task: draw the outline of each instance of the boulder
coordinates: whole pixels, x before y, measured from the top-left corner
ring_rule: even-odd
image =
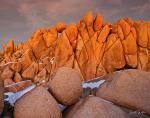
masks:
[[[100,30],[102,27],[103,22],[103,18],[102,18],[101,14],[97,13],[94,21],[94,27],[93,25],[94,29],[95,32]]]
[[[134,38],[131,32],[130,32],[126,38],[124,38],[126,39],[122,41],[122,45],[124,50],[126,62],[127,62],[127,65],[133,68],[136,68],[137,64],[137,47],[138,47],[136,43],[136,39],[134,39]]]
[[[148,27],[147,30],[148,28],[148,48],[150,51],[150,22],[147,23]]]
[[[41,63],[38,63],[38,70],[39,72],[43,70],[45,68],[45,64]]]
[[[128,22],[123,19],[120,19],[118,23],[121,27],[123,31],[125,37],[128,36],[129,32],[130,34],[131,27],[128,23]]]
[[[117,28],[118,30],[117,32],[119,37],[122,41],[124,38],[124,36],[123,31],[120,25],[119,24]]]
[[[106,72],[103,66],[102,65],[102,58],[104,54],[106,43],[100,43],[97,41],[98,35],[100,33],[96,32],[95,33],[91,39],[92,42],[93,52],[95,58],[96,66],[96,70],[95,77],[98,77],[104,75]]]
[[[133,33],[128,33],[130,34],[125,38],[126,39],[122,41],[122,43],[124,50],[125,54],[130,54],[128,55],[132,54],[136,54],[137,53],[137,49],[136,38],[135,40],[132,34]]]
[[[73,23],[71,24],[67,27],[65,31],[68,38],[70,42],[73,49],[75,49],[76,45],[76,41],[78,34],[78,30],[76,24]]]
[[[50,59],[51,58],[47,57],[43,59],[42,58],[42,62],[46,67],[47,63],[48,65],[50,61]]]
[[[108,40],[106,44],[105,51],[102,61],[102,64],[107,72],[112,72],[116,70],[117,69],[123,68],[125,65],[124,51],[121,43],[120,39],[115,36],[115,34],[111,34],[108,36]]]
[[[6,79],[12,79],[14,75],[15,72],[12,70],[10,68],[9,64],[5,65],[2,69],[2,71],[0,75],[1,79],[5,80]]]
[[[36,61],[36,59],[34,55],[32,50],[31,49],[27,49],[20,59],[19,62],[20,62],[22,67],[21,72],[22,72],[26,69],[31,65],[33,61]]]
[[[32,84],[31,80],[26,80],[28,81],[23,81],[15,83],[13,83],[9,85],[5,86],[6,93],[7,92],[13,92],[14,93],[24,89],[25,88],[31,86]]]
[[[124,20],[131,26],[133,26],[134,22],[133,21],[130,17],[124,18]]]
[[[48,73],[50,74],[51,73],[52,63],[50,63],[45,66],[45,67]]]
[[[36,30],[30,39],[29,38],[26,44],[27,45],[30,47],[34,47],[32,46],[37,43],[41,37],[47,30],[43,28],[39,28],[41,29]]]
[[[71,105],[78,101],[81,95],[82,95],[82,94],[83,89],[82,91],[81,77],[79,73],[73,69],[66,67],[62,67],[58,69],[55,76],[54,77],[50,82],[49,80],[49,90],[61,104],[67,105]]]
[[[38,64],[34,62],[22,73],[23,80],[24,79],[33,79],[37,73],[38,71]]]
[[[88,62],[88,55],[86,49],[86,48],[82,39],[81,35],[78,34],[77,43],[75,53],[76,51],[75,56],[76,60],[78,64],[78,66],[83,76],[83,79],[87,80],[86,79],[87,75],[86,71],[87,73],[87,68],[86,67],[88,66],[86,66]]]
[[[125,53],[125,58],[127,66],[130,68],[137,68],[138,61],[137,54],[130,55],[126,55]]]
[[[14,118],[20,118],[20,115],[23,118],[61,118],[61,113],[58,105],[56,101],[48,91],[44,88],[40,86],[38,87],[37,87],[23,96],[15,103],[14,112]]]
[[[67,26],[66,25],[64,22],[59,22],[58,24],[57,22],[56,28],[57,32],[61,33],[62,31],[66,29]]]
[[[135,40],[137,40],[137,33],[135,27],[131,27],[131,32]]]
[[[21,70],[21,63],[17,62],[13,63],[12,62],[11,69],[16,72],[20,72]]]
[[[14,79],[12,79],[16,82],[19,82],[23,80],[21,76],[18,72],[15,72]]]
[[[55,27],[53,27],[49,29],[45,32],[44,31],[43,37],[47,47],[53,47],[55,46],[55,43],[57,39],[57,35],[58,35],[57,31]],[[51,51],[53,51],[53,48],[52,49]]]
[[[90,38],[91,37],[92,37],[94,33],[93,24],[93,13],[94,12],[90,11],[89,12],[88,11],[86,15],[85,15],[83,20],[87,28],[87,30]]]
[[[138,63],[137,67],[138,69],[147,71],[148,69],[148,65],[149,61],[148,63],[149,59],[148,54],[148,49],[146,48],[138,47]]]
[[[60,37],[60,38],[57,43],[58,43],[55,51],[55,55],[54,59],[53,63],[54,62],[52,66],[51,75],[54,75],[56,71],[58,68],[64,66],[73,68],[71,67],[73,67],[74,55],[73,49],[71,45],[67,35],[65,31],[63,31]]]
[[[144,48],[147,48],[148,44],[148,26],[146,22],[142,21],[138,21],[134,23],[134,26],[136,30],[137,34],[137,41],[138,45]]]
[[[5,45],[4,46],[4,56],[6,57],[11,56],[14,51],[14,42],[15,41],[11,40]]]
[[[3,111],[4,105],[4,84],[2,80],[0,80],[0,117]]]
[[[77,35],[79,36],[77,40],[77,43],[81,43],[82,44],[78,44],[80,48],[80,50],[78,50],[78,54],[76,56],[78,55],[80,57],[76,57],[80,68],[81,66],[81,70],[83,74],[83,76],[85,80],[89,80],[95,78],[96,70],[97,63],[96,58],[94,54],[94,51],[92,45],[92,41],[90,37],[86,26],[85,23],[80,23],[79,32],[82,35]],[[81,60],[81,62],[78,61],[79,60]],[[80,59],[84,58],[83,59],[83,60]],[[80,56],[81,55],[83,56]]]
[[[5,79],[4,82],[4,87],[11,85],[15,83],[12,79]]]
[[[88,11],[86,15],[85,16],[84,22],[85,22],[87,26],[92,26],[93,24],[93,12],[92,11]]]
[[[126,113],[123,111],[118,107],[109,102],[97,97],[92,96],[88,96],[90,97],[87,97],[81,100],[73,106],[72,107],[72,108],[68,110],[68,113],[67,111],[64,117],[67,118],[128,118]]]
[[[44,68],[42,71],[37,74],[34,78],[34,82],[36,82],[37,84],[37,82],[41,83],[42,81],[47,82],[48,82],[49,78],[49,75],[46,69]]]
[[[98,39],[99,43],[104,43],[105,42],[108,35],[110,31],[110,26],[109,25],[105,25],[102,29],[102,30],[99,35],[97,41]]]
[[[101,85],[96,94],[96,96],[97,96],[112,102],[118,105],[126,107],[134,110],[141,111],[146,112],[144,113],[150,114],[150,99],[149,101],[150,95],[150,85],[149,87],[150,79],[150,73],[148,72],[138,70],[130,69],[128,70],[126,70],[112,73],[106,76],[106,82]]]
[[[34,43],[32,50],[33,48],[33,52],[37,59],[38,58],[39,59],[47,56],[45,52],[46,52],[47,48],[46,42],[44,41],[43,36],[39,36],[41,37],[38,37],[38,41]],[[40,48],[39,49],[39,47],[40,47]]]

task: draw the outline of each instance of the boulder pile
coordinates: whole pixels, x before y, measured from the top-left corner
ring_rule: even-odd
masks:
[[[72,23],[69,25],[67,25],[63,22],[58,22],[55,26],[48,28],[39,29],[25,42],[23,42],[15,46],[13,40],[11,40],[5,45],[3,50],[0,54],[0,64],[2,68],[9,63],[13,63],[12,70],[20,74],[19,80],[23,79],[31,79],[33,82],[35,77],[39,73],[44,69],[46,69],[44,80],[48,82],[47,75],[53,76],[59,67],[69,67],[75,69],[80,73],[82,77],[82,81],[90,80],[96,77],[100,76],[119,70],[129,68],[133,69],[138,69],[146,71],[150,71],[150,23],[146,21],[134,21],[130,18],[124,18],[117,21],[113,23],[108,23],[104,21],[101,14],[97,13],[95,19],[91,10],[85,14],[78,23]],[[10,77],[14,83],[14,72],[10,71]],[[41,80],[36,79],[36,82],[41,81]]]
[[[150,115],[150,89],[149,85],[150,81],[150,22],[141,20],[137,21],[134,21],[130,18],[123,18],[113,23],[105,22],[101,14],[97,13],[94,18],[92,11],[88,11],[81,19],[78,23],[72,23],[68,25],[63,22],[59,22],[55,26],[48,28],[43,28],[39,29],[25,42],[15,45],[13,39],[3,46],[3,50],[0,53],[0,114],[4,107],[3,94],[5,92],[13,92],[15,93],[33,84],[37,84],[36,88],[23,96],[16,102],[14,109],[14,118],[25,117],[36,118],[40,117],[47,118],[59,118],[63,116],[69,118],[75,117],[83,118],[81,117],[94,118],[100,116],[103,118],[129,118],[128,113],[123,109],[120,106],[133,110],[139,111],[144,113]],[[97,77],[101,77],[101,79],[106,79],[105,83],[92,93],[95,93],[94,96],[82,95],[83,91],[82,82],[90,81]],[[67,106],[67,110],[61,114],[58,103]]]

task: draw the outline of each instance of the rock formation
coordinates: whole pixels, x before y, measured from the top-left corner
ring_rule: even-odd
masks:
[[[58,68],[64,66],[72,68],[78,70],[82,77],[84,81],[93,79],[94,78],[117,70],[129,68],[134,68],[147,71],[150,71],[150,42],[150,31],[149,29],[150,23],[145,21],[134,21],[130,18],[125,18],[121,19],[116,22],[112,23],[105,23],[101,14],[97,13],[95,19],[93,14],[90,10],[78,23],[74,23],[67,25],[63,22],[59,22],[56,26],[46,29],[40,29],[35,32],[32,37],[28,39],[25,43],[22,43],[15,46],[13,40],[9,40],[8,44],[4,45],[4,49],[1,55],[0,64],[3,65],[9,62],[13,62],[20,63],[21,67],[21,73],[20,71],[20,67],[16,67],[19,69],[20,75],[24,76],[26,71],[29,75],[29,66],[34,62],[41,66],[42,60],[48,57],[51,64],[51,67],[49,71],[50,77],[54,75]],[[45,68],[48,64],[44,64],[42,68]],[[34,78],[34,75],[30,75],[29,79],[30,78]],[[37,75],[42,69],[36,73]]]
[[[61,117],[60,109],[58,109],[57,102],[69,106],[75,103],[75,107],[79,105],[79,110],[73,112],[78,113],[78,115],[72,115],[75,117],[84,117],[87,110],[92,117],[100,114],[107,118],[108,117],[116,118],[117,113],[119,117],[125,117],[124,112],[112,104],[106,102],[97,97],[90,97],[87,99],[79,100],[83,90],[81,86],[81,82],[91,81],[97,77],[101,77],[107,81],[97,90],[97,96],[101,97],[118,105],[134,110],[143,111],[150,115],[149,106],[150,91],[149,87],[150,59],[150,22],[141,20],[137,21],[134,21],[130,18],[123,18],[113,23],[105,22],[101,14],[97,13],[95,18],[91,11],[88,11],[81,19],[78,23],[72,23],[68,25],[63,22],[58,23],[52,27],[39,29],[33,33],[33,35],[25,42],[15,45],[13,39],[3,46],[3,50],[0,53],[0,79],[1,83],[0,84],[0,109],[0,114],[4,106],[3,101],[3,89],[7,92],[17,92],[33,84],[40,86],[21,97],[15,104],[14,117],[17,118],[21,116],[24,117]],[[121,74],[109,74],[119,70],[124,70],[126,69],[136,69],[132,72],[125,71]],[[116,113],[112,113],[108,108],[106,104],[112,108]],[[93,114],[93,109],[97,111]],[[49,92],[45,89],[49,88]],[[84,106],[80,107],[80,103]],[[107,110],[111,115],[107,114]]]

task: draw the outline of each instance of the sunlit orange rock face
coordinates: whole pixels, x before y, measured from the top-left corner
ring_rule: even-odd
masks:
[[[13,40],[4,45],[4,50],[0,54],[0,58],[1,72],[3,72],[5,64],[9,62],[16,62],[20,64],[19,70],[9,69],[7,67],[8,73],[12,72],[11,73],[16,76],[7,77],[14,82],[29,79],[33,81],[42,81],[37,77],[42,74],[43,80],[47,81],[53,78],[54,73],[55,74],[59,67],[67,67],[75,69],[80,73],[82,81],[87,81],[114,71],[129,68],[133,68],[148,71],[150,71],[150,22],[142,21],[134,21],[130,18],[123,18],[113,23],[105,23],[101,14],[98,12],[94,18],[92,11],[90,11],[84,15],[78,23],[72,23],[69,25],[67,25],[63,22],[58,22],[55,26],[48,28],[38,29],[26,42],[19,44],[15,46]],[[37,66],[33,68],[31,66],[34,62]],[[6,75],[8,74],[3,73],[2,76]]]

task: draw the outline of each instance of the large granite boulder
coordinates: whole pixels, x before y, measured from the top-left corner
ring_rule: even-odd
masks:
[[[49,90],[55,97],[59,102],[65,105],[71,105],[78,101],[81,95],[82,95],[82,90],[83,92],[81,81],[81,77],[79,73],[73,69],[66,67],[62,67],[58,69],[55,76],[54,77],[50,82],[49,80]]]
[[[67,118],[127,118],[127,114],[122,110],[118,107],[109,102],[97,97],[91,96],[88,97],[81,100],[77,103],[71,108],[65,112],[64,117]]]
[[[128,69],[130,70],[126,70],[113,73],[110,74],[105,76],[106,82],[101,85],[96,94],[96,96],[97,96],[112,102],[118,105],[126,107],[131,109],[145,112],[148,114],[150,114],[150,84],[149,86],[150,80],[150,73],[148,72],[138,70],[130,69],[132,70]]]
[[[58,105],[56,101],[48,91],[44,88],[40,86],[31,91],[26,94],[22,97],[15,103],[14,112],[14,118],[21,118],[19,117],[24,118],[61,118],[61,113]]]

